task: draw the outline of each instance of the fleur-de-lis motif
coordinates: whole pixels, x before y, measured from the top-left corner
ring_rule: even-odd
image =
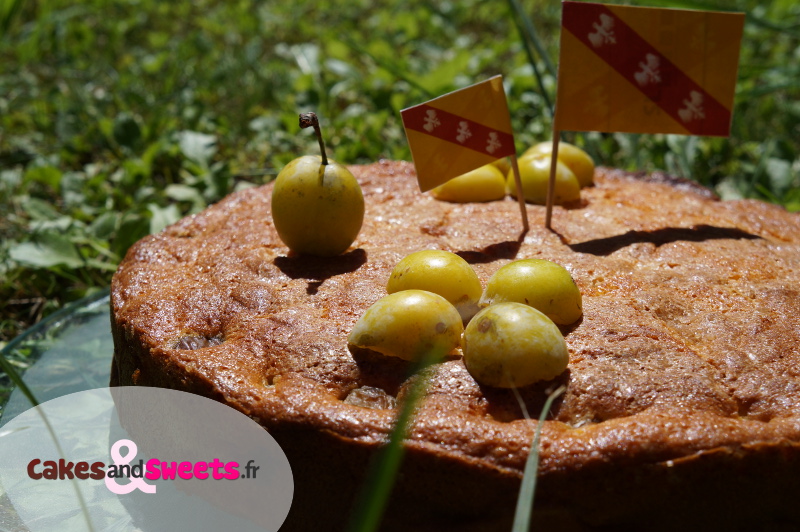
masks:
[[[702,106],[703,100],[704,99],[702,94],[696,91],[690,91],[690,100],[683,100],[684,105],[685,107],[679,110],[678,113],[682,121],[686,123],[696,119],[704,119],[705,117],[704,110]]]
[[[599,47],[605,44],[615,44],[616,42],[615,35],[612,29],[614,25],[614,19],[606,14],[601,14],[599,23],[595,22],[593,25],[595,32],[589,34],[588,37],[590,41],[595,48]]]
[[[429,109],[426,113],[427,116],[424,119],[424,124],[423,128],[430,133],[437,127],[441,124],[439,120],[435,110]]]
[[[660,66],[660,60],[658,56],[648,53],[645,57],[646,62],[639,62],[640,71],[634,74],[635,79],[640,86],[644,86],[650,83],[660,83],[661,81],[659,66]]]
[[[503,146],[498,139],[498,134],[495,132],[490,132],[488,137],[486,149],[488,153],[492,154],[499,148]]]
[[[464,121],[459,121],[459,128],[457,132],[458,134],[456,138],[458,142],[462,143],[466,141],[472,134],[468,126],[468,122]]]

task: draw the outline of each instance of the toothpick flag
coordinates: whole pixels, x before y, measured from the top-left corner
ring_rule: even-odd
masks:
[[[728,136],[730,128],[744,14],[625,6],[567,1],[563,3],[557,105],[554,129],[558,130],[680,134],[712,136]]]
[[[460,175],[501,158],[515,154],[514,140],[507,103],[501,76],[496,76],[483,82],[452,92],[400,112],[416,170],[420,190],[424,192]]]
[[[728,136],[730,130],[744,14],[611,5],[565,0],[562,4],[562,19],[556,112],[553,127],[553,149],[545,221],[546,228],[551,227],[556,162],[560,130],[681,134],[685,135]]]

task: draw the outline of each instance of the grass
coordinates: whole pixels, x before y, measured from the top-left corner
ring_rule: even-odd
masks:
[[[413,379],[408,391],[400,405],[394,426],[386,442],[380,450],[375,453],[366,473],[366,478],[357,497],[347,528],[348,532],[373,532],[380,529],[382,517],[389,500],[402,460],[405,450],[403,443],[411,429],[415,412],[427,391],[430,378],[429,368],[444,357],[444,353],[428,352],[412,369]]]
[[[512,532],[526,532],[530,529],[530,525],[533,513],[533,505],[537,478],[539,459],[539,444],[542,429],[551,409],[553,402],[567,389],[563,385],[550,392],[541,412],[525,465],[523,475],[523,479],[518,496]]]
[[[298,134],[297,113],[310,109],[319,113],[335,159],[348,163],[370,162],[382,158],[410,159],[398,110],[498,73],[504,75],[519,150],[549,136],[561,4],[553,0],[494,2],[353,1],[343,8],[330,1],[265,4],[247,1],[158,2],[147,0],[67,2],[60,0],[46,3],[0,0],[0,275],[0,346],[45,315],[108,284],[115,268],[132,242],[240,188],[264,182],[295,155],[315,149],[311,136]],[[800,8],[793,1],[652,0],[648,5],[742,10],[748,13],[731,139],[591,133],[567,135],[567,139],[584,146],[601,164],[689,175],[727,197],[755,197],[800,210],[800,60],[800,37]]]
[[[221,1],[87,0],[83,2],[0,0],[0,317],[0,348],[35,322],[72,302],[108,286],[115,268],[132,242],[220,199],[230,191],[262,183],[297,154],[316,151],[313,135],[298,135],[297,113],[313,110],[320,116],[332,157],[347,164],[410,158],[399,116],[399,110],[499,73],[504,75],[518,151],[550,136],[561,3],[555,0],[441,1],[354,0],[343,5],[330,0],[285,2]],[[696,179],[728,198],[758,198],[800,211],[800,6],[793,0],[649,0],[645,3],[635,5],[746,11],[747,15],[732,133],[730,139],[628,134],[568,133],[565,139],[585,147],[600,164],[630,169],[662,170]]]

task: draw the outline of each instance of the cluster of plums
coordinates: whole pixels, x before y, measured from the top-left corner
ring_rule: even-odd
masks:
[[[516,198],[516,190],[513,171],[505,159],[501,159],[455,178],[432,190],[433,194],[437,199],[453,202],[474,202],[491,201],[501,199],[508,193]],[[590,156],[579,147],[560,141],[557,157],[554,192],[554,204],[563,204],[580,199],[580,188],[593,184],[594,163]],[[531,147],[519,158],[518,163],[524,198],[528,202],[544,205],[546,201],[550,171],[552,150],[552,142],[542,142]]]
[[[466,367],[479,383],[499,387],[518,387],[554,378],[566,369],[568,360],[566,343],[557,325],[575,323],[582,315],[581,294],[569,272],[558,264],[542,259],[524,259],[511,262],[496,271],[483,290],[476,273],[463,258],[453,253],[437,250],[424,250],[407,255],[394,267],[387,284],[387,295],[369,307],[356,323],[348,338],[349,345],[409,360],[417,360],[429,355],[444,356],[461,346]]]

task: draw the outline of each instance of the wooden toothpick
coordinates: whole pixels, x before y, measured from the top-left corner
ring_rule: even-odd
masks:
[[[523,233],[527,233],[529,230],[529,221],[528,221],[526,205],[522,186],[520,173],[516,153],[511,156],[511,164],[514,174],[517,198],[520,208],[523,225]]]
[[[546,207],[545,227],[550,230],[552,230],[551,222],[555,191],[555,183],[558,148],[560,136],[560,132],[554,128],[553,133],[553,140],[551,158],[550,172],[548,184]]]

